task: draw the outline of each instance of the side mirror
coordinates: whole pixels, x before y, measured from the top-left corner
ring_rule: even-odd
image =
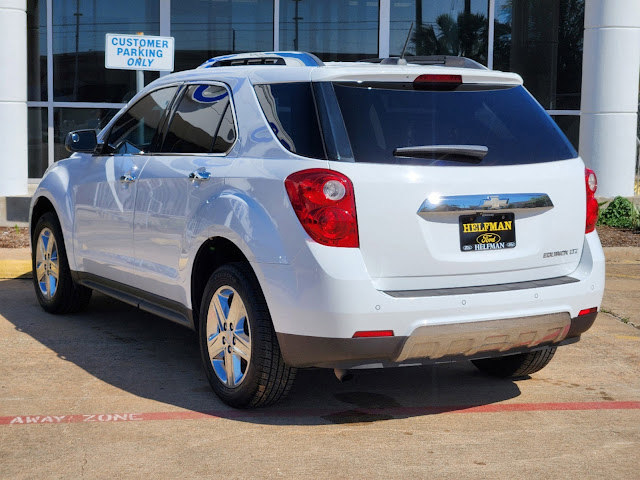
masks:
[[[76,130],[78,131],[73,131],[68,134],[65,141],[65,148],[70,152],[76,152],[93,153],[97,146],[97,138],[95,130]]]

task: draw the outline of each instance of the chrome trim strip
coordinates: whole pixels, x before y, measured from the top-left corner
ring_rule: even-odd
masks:
[[[477,294],[518,290],[553,286],[569,284],[578,282],[581,280],[568,276],[547,279],[492,285],[433,289],[413,290],[383,291],[383,293],[396,298],[407,298],[430,297],[460,295]]]
[[[418,211],[417,214],[424,218],[430,215],[455,212],[458,213],[471,213],[481,211],[514,210],[548,209],[553,208],[553,204],[549,196],[543,193],[511,193],[509,194],[492,194],[470,195],[440,196],[436,194],[432,194],[423,202]]]

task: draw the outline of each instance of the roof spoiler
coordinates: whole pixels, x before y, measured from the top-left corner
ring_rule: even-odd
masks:
[[[433,55],[431,56],[413,56],[380,58],[371,58],[359,60],[359,62],[374,63],[385,65],[404,65],[408,64],[427,65],[437,65],[449,67],[479,69],[487,70],[487,67],[469,58],[459,56],[439,55]]]

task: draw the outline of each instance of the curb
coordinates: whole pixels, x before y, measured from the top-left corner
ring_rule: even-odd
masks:
[[[32,278],[32,266],[30,260],[4,260],[0,261],[0,279],[14,279],[18,278],[23,279],[28,279]]]

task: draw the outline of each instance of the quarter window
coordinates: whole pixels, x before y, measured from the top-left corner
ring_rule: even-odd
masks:
[[[117,120],[111,131],[107,142],[113,153],[118,154],[146,153],[151,150],[164,114],[176,92],[177,87],[170,87],[153,91],[138,101]]]
[[[322,159],[326,158],[310,82],[273,84],[256,85],[255,90],[259,101],[270,127],[282,145],[288,150],[299,155]]]
[[[216,85],[192,85],[187,88],[171,120],[161,151],[169,153],[225,153],[231,148],[236,136],[229,94],[226,88]]]

